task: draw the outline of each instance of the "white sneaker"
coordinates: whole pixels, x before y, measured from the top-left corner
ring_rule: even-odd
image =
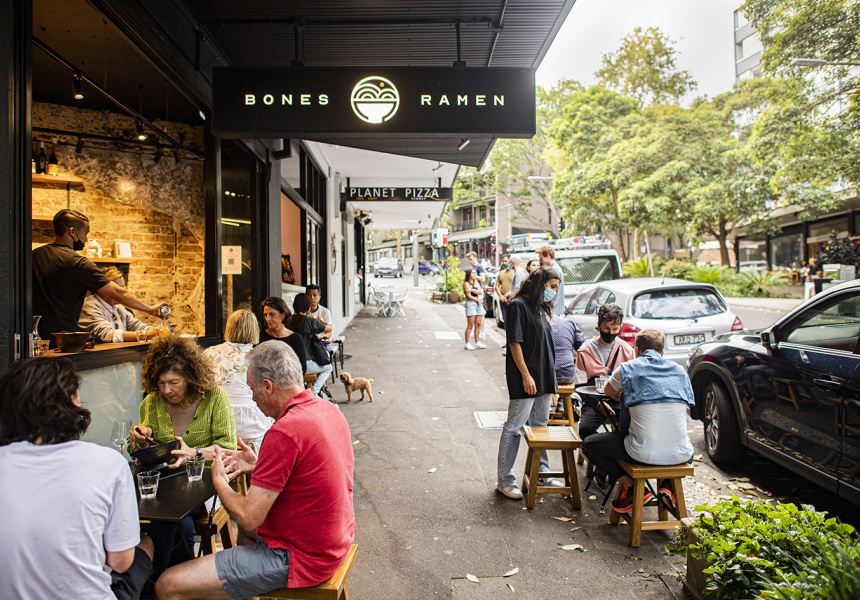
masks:
[[[503,486],[497,486],[497,491],[501,493],[507,497],[513,499],[518,500],[523,498],[523,493],[516,485],[501,487]]]
[[[476,348],[473,344],[469,343],[466,343],[465,345],[465,349],[468,350],[472,351],[476,349]]]
[[[540,479],[538,484],[542,486],[555,487],[564,487],[564,483],[563,480],[556,478],[551,478],[549,479]]]
[[[482,342],[478,341],[475,345],[475,348],[480,349],[485,349],[488,347]]]

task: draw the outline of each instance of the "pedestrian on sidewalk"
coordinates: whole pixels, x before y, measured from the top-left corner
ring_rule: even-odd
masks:
[[[509,393],[508,417],[502,429],[498,458],[498,472],[497,491],[512,499],[521,499],[523,495],[517,484],[513,469],[520,443],[521,429],[527,422],[533,426],[546,426],[549,418],[549,412],[552,395],[557,389],[555,374],[555,354],[552,337],[553,300],[559,285],[559,277],[553,269],[540,268],[524,281],[517,296],[509,305],[506,327],[507,341],[510,349],[506,358],[506,380]],[[548,460],[545,451],[541,457],[541,471],[548,471]]]
[[[477,281],[481,287],[481,299],[479,303],[482,305],[483,293],[483,287],[485,284],[487,276],[486,273],[486,269],[478,260],[477,255],[474,251],[467,253],[467,258],[476,276]],[[484,339],[483,323],[483,317],[476,333],[476,339]]]
[[[554,299],[554,306],[555,314],[560,316],[564,315],[565,305],[564,276],[562,269],[555,259],[554,249],[549,246],[545,246],[538,249],[538,253],[541,266],[553,269],[557,274],[560,280],[558,291]]]
[[[465,309],[467,320],[467,324],[465,332],[465,350],[485,349],[486,345],[480,341],[479,337],[485,313],[482,300],[483,290],[477,278],[477,274],[475,269],[470,269],[466,271],[463,286],[464,293],[466,298]],[[474,329],[474,334],[475,344],[470,344],[470,338]]]

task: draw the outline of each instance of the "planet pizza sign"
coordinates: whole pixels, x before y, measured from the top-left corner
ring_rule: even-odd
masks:
[[[303,68],[260,69],[225,67],[213,69],[213,134],[223,138],[257,138],[290,137],[312,139],[318,135],[343,134],[360,137],[374,137],[383,134],[460,134],[529,138],[535,133],[535,95],[534,70],[503,68]]]

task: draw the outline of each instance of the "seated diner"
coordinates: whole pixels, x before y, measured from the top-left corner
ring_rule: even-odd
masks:
[[[332,327],[310,316],[312,303],[308,295],[304,293],[298,293],[293,300],[294,314],[284,324],[297,334],[302,341],[306,362],[306,368],[305,373],[318,375],[312,387],[314,395],[319,395],[322,388],[332,372],[333,368],[324,345],[320,342],[315,353],[314,343],[311,337],[331,333]]]
[[[664,338],[662,333],[653,329],[645,329],[638,333],[635,340],[635,358],[616,367],[604,389],[608,397],[620,398],[623,391],[618,430],[595,434],[583,441],[582,450],[595,466],[625,487],[620,498],[613,501],[613,510],[622,513],[631,512],[633,505],[632,493],[634,482],[618,464],[619,460],[650,465],[674,465],[693,460],[693,447],[687,434],[687,407],[694,405],[693,391],[689,378],[683,368],[674,362],[663,358]],[[670,480],[657,481],[657,493],[674,506],[674,491]],[[646,489],[644,503],[651,499],[651,493]]]
[[[298,588],[318,585],[331,577],[345,558],[354,539],[355,523],[353,504],[353,449],[348,423],[337,408],[304,389],[301,369],[295,353],[284,344],[269,340],[249,352],[247,379],[255,401],[262,412],[276,421],[266,434],[258,455],[243,444],[238,452],[216,448],[212,471],[213,484],[224,507],[240,528],[257,533],[256,542],[224,550],[168,569],[155,585],[158,598],[248,598],[283,587]],[[251,484],[246,497],[234,491],[229,484],[231,478],[243,473],[251,474]]]
[[[103,298],[97,294],[88,294],[85,300],[81,312],[78,325],[81,331],[89,331],[93,333],[98,341],[104,343],[117,343],[138,341],[138,332],[144,332],[145,340],[154,337],[157,333],[157,329],[147,325],[138,319],[127,309],[111,297]],[[121,288],[125,288],[125,282],[122,273],[115,267],[109,266],[101,269],[107,278]]]

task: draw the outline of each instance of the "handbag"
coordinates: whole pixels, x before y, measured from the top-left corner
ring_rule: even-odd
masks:
[[[316,334],[310,334],[298,331],[295,331],[295,333],[304,337],[309,337],[312,354],[309,358],[322,367],[331,363],[326,345]]]

